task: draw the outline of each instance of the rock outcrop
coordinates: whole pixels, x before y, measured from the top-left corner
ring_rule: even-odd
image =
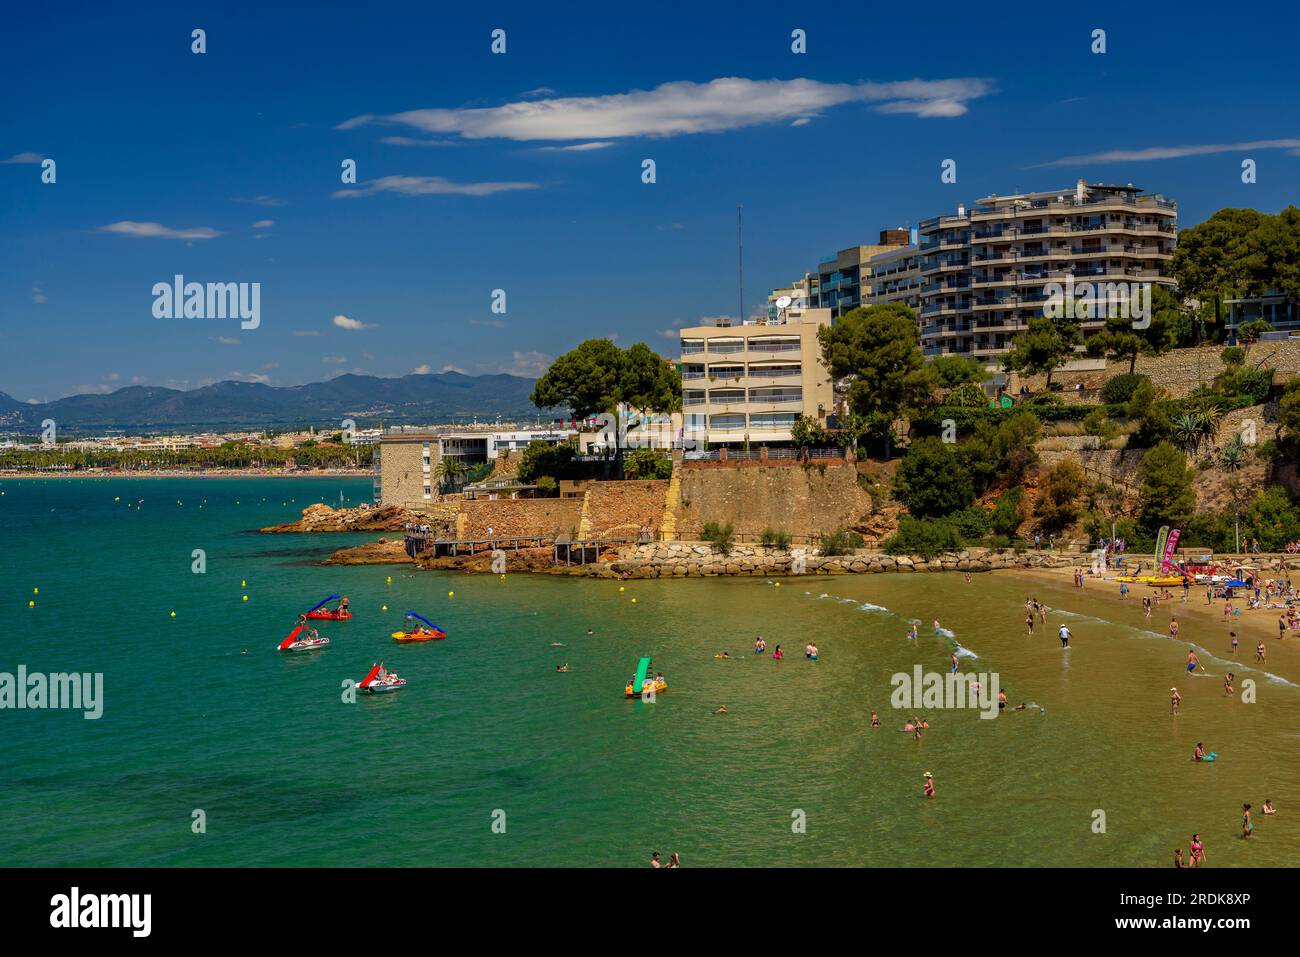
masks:
[[[265,533],[371,532],[378,531],[402,531],[407,523],[417,523],[422,520],[419,515],[397,506],[388,506],[376,508],[360,508],[336,509],[328,505],[317,503],[304,508],[300,521],[263,528],[258,531]]]

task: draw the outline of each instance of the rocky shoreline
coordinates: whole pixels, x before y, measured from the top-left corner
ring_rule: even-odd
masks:
[[[420,517],[398,506],[387,506],[375,508],[352,508],[336,509],[328,505],[317,503],[303,509],[301,520],[258,529],[262,533],[276,534],[287,533],[365,532],[388,531],[402,531],[408,523],[418,523]]]

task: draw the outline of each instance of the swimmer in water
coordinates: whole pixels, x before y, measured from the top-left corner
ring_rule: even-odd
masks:
[[[959,666],[959,661],[957,653],[954,651],[951,656],[951,668],[950,673],[957,673]]]
[[[1225,689],[1225,695],[1230,696],[1234,694],[1233,682],[1235,675],[1230,672],[1225,675],[1224,683]]]
[[[937,635],[941,634],[941,628],[939,620],[935,619],[933,622],[934,634]]]
[[[871,713],[870,724],[870,728],[876,729],[880,727],[880,720],[877,712],[873,710]]]
[[[1023,711],[1027,710],[1027,705],[1023,702],[1011,710],[1016,711]]]
[[[721,653],[714,656],[718,658],[731,660],[731,656],[725,651]]]
[[[1261,807],[1262,814],[1271,815],[1277,813],[1270,800],[1266,798]]]
[[[1195,747],[1194,751],[1193,760],[1198,762],[1206,760],[1206,753],[1202,743],[1198,742]]]
[[[724,704],[713,711],[712,714],[717,715],[724,715],[729,713],[727,708]]]
[[[1187,672],[1191,673],[1195,671],[1199,663],[1195,651],[1188,651]]]
[[[555,666],[557,673],[564,673],[569,671],[569,665],[566,661],[564,664]]]
[[[1243,806],[1242,829],[1242,835],[1243,839],[1249,838],[1253,828],[1253,823],[1251,819],[1251,804],[1245,803]]]
[[[908,636],[909,639],[914,639],[918,638],[918,624],[914,620],[911,624]]]
[[[754,654],[760,654],[764,653],[766,646],[765,640],[762,636],[758,636],[755,642]]]
[[[550,643],[550,647],[564,647],[564,643],[555,642]]]
[[[241,654],[246,655],[248,654],[248,649],[244,648],[241,653]]]
[[[1176,687],[1171,687],[1170,691],[1171,697],[1171,715],[1178,715],[1181,701],[1181,697],[1178,692]]]
[[[931,798],[935,797],[935,788],[933,780],[933,776],[931,772],[928,771],[924,772],[924,780],[925,778],[923,793],[926,798]]]
[[[778,644],[774,652],[773,656],[773,660],[778,661],[783,660],[784,656],[780,645]]]
[[[1183,856],[1183,849],[1180,847],[1175,850],[1174,859],[1174,866],[1176,869],[1180,869],[1184,867]]]

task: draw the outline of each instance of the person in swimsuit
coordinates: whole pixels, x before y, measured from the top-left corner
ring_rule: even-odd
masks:
[[[1253,830],[1253,823],[1251,819],[1251,804],[1245,803],[1243,806],[1242,829],[1242,835],[1243,839],[1248,838]]]
[[[941,634],[941,628],[939,620],[935,619],[933,622],[934,634],[937,635]]]
[[[818,660],[818,656],[819,650],[815,643],[809,643],[807,656],[809,660],[816,661]]]
[[[728,713],[728,708],[724,705],[717,708],[712,714],[717,715],[724,715]]]
[[[957,673],[959,666],[959,661],[957,653],[953,652],[951,656],[951,666],[950,673],[955,674]]]
[[[1186,670],[1190,673],[1194,672],[1198,665],[1198,660],[1194,651],[1189,651]]]
[[[1194,752],[1193,760],[1198,762],[1206,760],[1206,753],[1202,743],[1198,742],[1195,747]]]
[[[1261,807],[1262,814],[1271,815],[1276,813],[1276,811],[1269,799],[1265,799]]]
[[[1199,867],[1203,864],[1205,859],[1203,843],[1200,841],[1198,833],[1194,833],[1191,838],[1190,847],[1190,853],[1192,866]]]
[[[1035,621],[1035,616],[1031,610],[1027,615],[1025,622],[1027,629],[1028,636],[1032,637],[1034,631]]]
[[[998,708],[1000,711],[1006,709],[1007,701],[1005,693],[1000,690],[998,694]]]
[[[662,867],[660,860],[660,854],[657,850],[652,853],[650,866],[657,869]]]
[[[678,853],[674,852],[670,857],[669,861],[666,866],[668,869],[677,868],[681,866],[680,858]]]
[[[870,727],[877,730],[880,726],[880,720],[876,711],[871,711]]]
[[[1171,617],[1169,627],[1170,637],[1173,639],[1177,639],[1179,635],[1179,624],[1176,619]]]
[[[1235,653],[1238,647],[1238,639],[1234,631],[1230,631],[1230,643],[1232,652]]]
[[[1279,630],[1278,639],[1284,639],[1287,626],[1287,620],[1284,614],[1278,618],[1278,628]]]
[[[1265,646],[1263,641],[1260,641],[1257,646],[1256,653],[1256,662],[1265,662],[1266,658]]]
[[[765,641],[761,635],[756,640],[754,654],[760,654],[764,653],[766,645]]]
[[[1179,714],[1179,710],[1181,699],[1176,687],[1171,687],[1170,691],[1171,695],[1171,714],[1175,715]]]
[[[1224,685],[1225,687],[1225,695],[1230,696],[1234,694],[1233,682],[1235,675],[1230,672],[1225,675]]]
[[[557,673],[567,673],[569,669],[569,665],[566,661],[563,665],[557,665],[556,669]]]
[[[780,645],[778,644],[774,652],[773,660],[778,661],[783,660],[784,656]]]
[[[924,776],[925,781],[923,793],[926,798],[931,798],[935,797],[935,789],[933,781],[933,776],[931,772],[925,771]]]
[[[909,639],[916,639],[918,636],[918,625],[915,621],[911,624],[908,636]]]
[[[725,650],[719,654],[715,655],[716,658],[725,659],[729,659],[732,657]],[[779,645],[778,648],[779,651]]]
[[[1174,866],[1176,869],[1180,869],[1184,867],[1183,856],[1183,849],[1180,847],[1175,850],[1174,859]]]

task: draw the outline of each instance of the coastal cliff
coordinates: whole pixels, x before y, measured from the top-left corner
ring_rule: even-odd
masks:
[[[262,533],[304,533],[402,531],[407,524],[421,521],[419,516],[398,506],[388,506],[376,508],[358,508],[336,509],[328,505],[317,503],[303,508],[301,520],[258,529]]]

